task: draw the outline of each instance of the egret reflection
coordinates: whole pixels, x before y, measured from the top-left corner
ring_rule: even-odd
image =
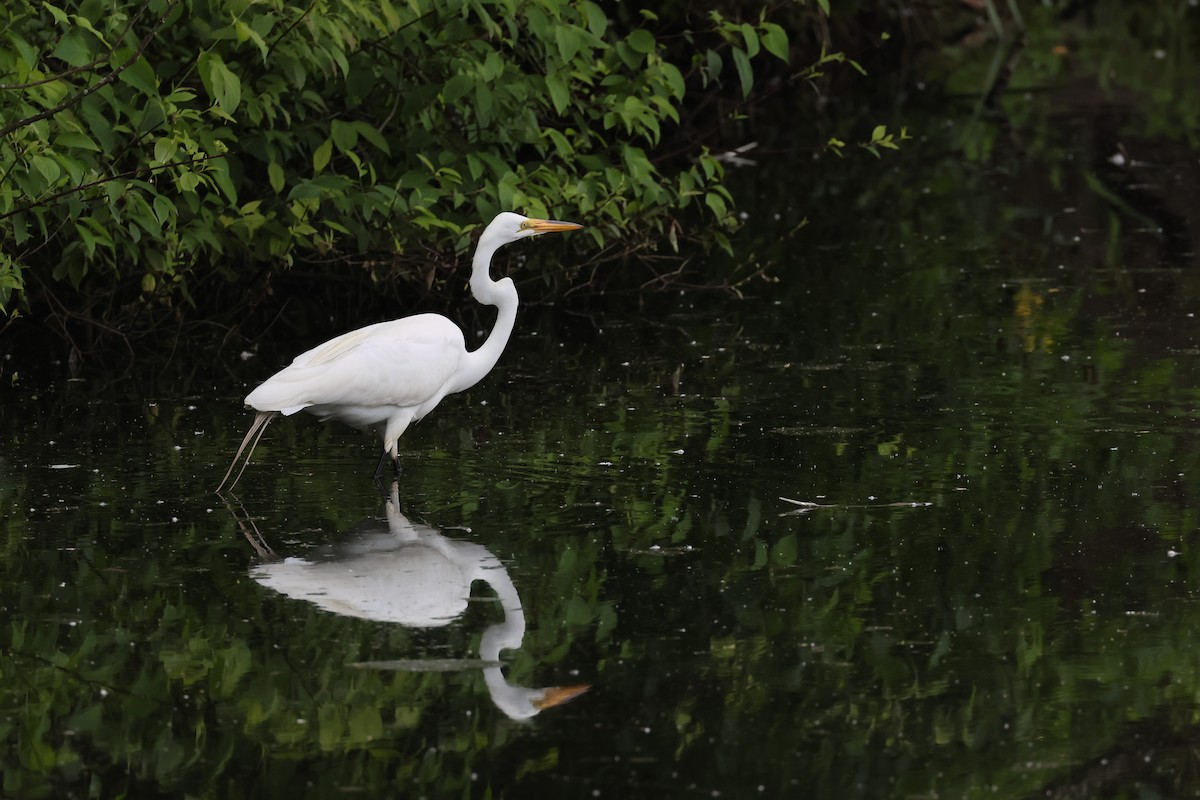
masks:
[[[480,641],[479,660],[403,660],[355,665],[368,668],[442,672],[448,669],[481,668],[493,703],[512,719],[529,719],[545,709],[567,702],[588,690],[588,685],[527,688],[510,684],[505,678],[499,658],[501,650],[520,648],[527,627],[520,598],[504,564],[481,544],[449,538],[435,528],[411,521],[401,513],[395,482],[385,505],[386,521],[368,520],[353,527],[343,542],[321,548],[311,558],[278,558],[257,533],[243,526],[243,531],[265,562],[250,569],[253,580],[291,598],[302,600],[339,615],[420,628],[444,626],[463,614],[470,600],[472,583],[480,579],[494,590],[504,613],[502,621],[485,629]]]

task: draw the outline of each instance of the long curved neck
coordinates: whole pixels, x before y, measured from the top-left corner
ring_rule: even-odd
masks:
[[[455,391],[462,391],[476,384],[495,366],[507,343],[514,327],[519,299],[515,286],[511,279],[505,278],[499,281],[493,281],[490,276],[490,267],[493,256],[500,245],[481,240],[473,258],[470,285],[473,296],[481,304],[497,306],[498,314],[494,327],[484,343],[477,349],[467,354],[467,364],[460,372]]]

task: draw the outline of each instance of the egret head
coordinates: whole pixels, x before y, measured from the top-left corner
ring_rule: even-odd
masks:
[[[546,233],[581,229],[582,225],[571,222],[531,218],[510,212],[502,212],[486,227],[480,238],[480,246],[491,244],[498,246],[522,239]]]

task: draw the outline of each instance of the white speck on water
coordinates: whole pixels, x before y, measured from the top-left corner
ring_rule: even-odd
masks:
[[[58,470],[79,468],[80,464],[53,464],[48,468]]]

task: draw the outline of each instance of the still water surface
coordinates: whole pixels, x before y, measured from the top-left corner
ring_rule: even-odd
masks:
[[[1200,298],[1189,228],[1162,229],[1114,207],[1077,175],[1104,167],[1105,150],[1051,186],[1039,183],[1042,165],[930,165],[917,142],[905,172],[931,179],[910,204],[858,218],[768,196],[754,211],[747,235],[775,254],[774,283],[750,282],[744,299],[690,293],[596,316],[528,309],[498,370],[473,391],[450,399],[402,440],[403,474],[396,488],[371,483],[378,442],[347,429],[292,418],[272,426],[232,498],[211,494],[251,417],[238,406],[247,389],[312,342],[266,343],[254,357],[197,352],[113,378],[17,383],[0,409],[0,735],[4,796],[435,797],[857,797],[1194,796],[1200,788],[1194,743],[1200,730],[1197,390],[1200,384]],[[809,227],[778,244],[793,215],[811,216]],[[1117,191],[1134,179],[1099,172]]]

